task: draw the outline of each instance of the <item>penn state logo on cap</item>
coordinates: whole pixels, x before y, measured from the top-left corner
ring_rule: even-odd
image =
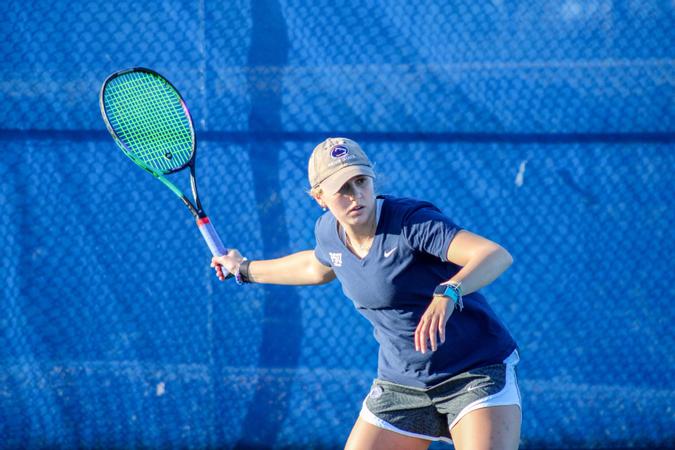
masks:
[[[336,145],[338,146],[333,147],[330,154],[332,158],[337,159],[337,158],[341,158],[349,154],[349,150],[346,146],[340,145]]]

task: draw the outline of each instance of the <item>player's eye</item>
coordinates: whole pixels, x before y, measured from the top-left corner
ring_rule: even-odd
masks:
[[[350,187],[349,183],[345,183],[339,190],[340,191],[336,192],[336,195],[347,195],[349,194],[351,190],[351,185]]]

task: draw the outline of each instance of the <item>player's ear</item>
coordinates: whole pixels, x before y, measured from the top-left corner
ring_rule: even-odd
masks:
[[[320,197],[314,197],[319,206],[325,210],[326,208],[327,210],[327,206],[324,200]]]

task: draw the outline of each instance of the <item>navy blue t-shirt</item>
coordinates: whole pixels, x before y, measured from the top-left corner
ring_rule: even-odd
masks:
[[[374,240],[368,254],[362,259],[353,254],[339,237],[336,218],[328,211],[317,220],[315,228],[316,244],[315,255],[321,263],[332,268],[338,279],[346,296],[353,301],[358,311],[373,324],[375,337],[379,344],[378,378],[400,384],[418,387],[429,387],[468,369],[502,362],[516,347],[516,343],[480,293],[474,292],[463,297],[464,309],[454,311],[446,325],[446,341],[436,351],[423,354],[414,349],[414,332],[421,317],[431,302],[435,287],[453,276],[461,267],[447,261],[447,249],[460,228],[430,203],[412,199],[380,196],[383,202]]]

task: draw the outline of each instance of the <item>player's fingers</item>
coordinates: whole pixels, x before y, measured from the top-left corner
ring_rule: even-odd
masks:
[[[425,317],[423,317],[420,322],[419,326],[420,330],[418,338],[419,350],[422,354],[426,353],[427,347],[428,325],[428,319]]]
[[[420,351],[423,352],[422,348],[423,342],[422,344],[424,333],[424,327],[425,321],[424,316],[420,321],[415,331],[415,347],[416,351]]]
[[[215,270],[217,275],[219,279],[224,280],[226,272],[225,273],[226,268],[224,266],[220,265],[216,265]]]
[[[438,327],[440,343],[443,344],[445,341],[445,331],[446,327],[445,326],[445,322],[441,320],[440,322],[439,320]]]
[[[428,332],[429,338],[431,345],[431,349],[432,351],[436,351],[437,347],[437,316],[434,316],[431,321]]]
[[[419,323],[415,330],[414,335],[414,342],[415,350],[418,351],[419,351],[419,338],[420,330],[420,326]]]

